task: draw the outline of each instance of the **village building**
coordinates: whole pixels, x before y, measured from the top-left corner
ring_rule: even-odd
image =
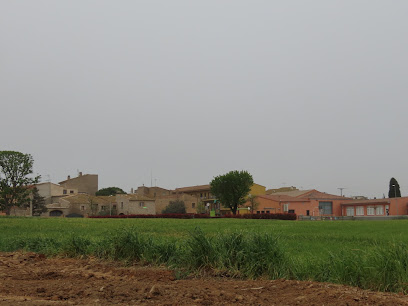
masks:
[[[387,216],[397,216],[408,215],[408,197],[397,197],[395,198],[374,199],[368,200],[353,200],[346,203],[341,203],[341,215],[344,216],[362,217]]]
[[[69,190],[74,189],[72,190],[77,190],[78,193],[83,193],[91,195],[95,195],[95,194],[98,190],[98,175],[96,174],[84,174],[83,176],[82,172],[79,172],[78,177],[74,178],[72,178],[68,175],[67,179],[58,183],[58,184],[64,188],[63,192],[65,193],[63,194],[68,194]]]
[[[157,214],[161,214],[164,209],[172,202],[179,201],[183,201],[185,205],[186,209],[186,213],[197,213],[198,211],[199,205],[204,205],[199,201],[198,201],[196,197],[189,194],[183,193],[179,194],[174,194],[166,195],[158,197],[155,198],[156,208],[156,212]]]
[[[135,193],[141,196],[146,196],[152,198],[154,198],[164,196],[171,194],[171,191],[167,189],[155,186],[156,187],[148,187],[143,185],[143,186],[138,187],[136,191],[134,192],[132,187],[131,194]]]
[[[152,215],[156,214],[156,208],[155,199],[146,196],[135,194],[116,194],[117,210],[117,214],[121,215],[140,214],[150,214]]]
[[[342,204],[352,200],[353,199],[325,193],[313,189],[311,190],[296,190],[280,192],[276,192],[268,195],[263,195],[256,197],[256,201],[259,203],[256,209],[253,213],[295,213],[299,216],[342,216]],[[244,204],[245,207],[250,207],[249,201]]]
[[[110,197],[102,196],[94,196],[86,194],[79,194],[63,197],[58,199],[58,201],[47,205],[48,212],[43,214],[42,216],[57,217],[83,217],[96,216],[104,213],[108,215],[111,210],[116,210],[116,199],[114,196]]]

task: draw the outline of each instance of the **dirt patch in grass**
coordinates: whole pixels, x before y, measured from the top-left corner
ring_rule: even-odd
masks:
[[[227,278],[201,278],[177,279],[175,272],[160,268],[142,267],[124,267],[116,263],[104,262],[94,259],[71,259],[47,258],[43,255],[32,253],[0,253],[0,305],[28,304],[35,305],[84,304],[99,304],[106,305],[111,304],[200,305],[227,304],[300,305],[408,305],[408,297],[404,295],[368,291],[346,286],[315,282],[279,280],[239,280]]]

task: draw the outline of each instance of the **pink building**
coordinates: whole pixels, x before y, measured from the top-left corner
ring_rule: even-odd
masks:
[[[257,197],[256,199],[259,204],[255,212],[253,213],[296,213],[297,215],[310,216],[342,216],[342,204],[353,200],[352,199],[336,195],[333,195],[325,193],[313,189],[311,190],[299,190],[284,192],[278,192],[268,195],[262,195]],[[250,206],[248,202],[244,206]]]
[[[389,216],[408,215],[408,197],[401,197],[397,198],[387,198],[383,199],[363,200],[357,200],[344,203],[341,204],[341,210],[342,216]]]

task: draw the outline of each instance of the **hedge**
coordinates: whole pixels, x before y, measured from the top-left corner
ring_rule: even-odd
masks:
[[[224,218],[247,219],[265,219],[288,220],[297,220],[297,215],[293,213],[287,213],[285,214],[247,214],[227,215],[212,217],[206,214],[158,214],[154,215],[150,214],[135,214],[129,215],[95,216],[89,216],[89,218],[173,218],[178,219],[213,218]]]

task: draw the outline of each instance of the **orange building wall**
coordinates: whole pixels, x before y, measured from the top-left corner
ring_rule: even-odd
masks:
[[[359,206],[363,206],[364,208],[364,216],[367,216],[367,207],[372,206],[383,206],[384,208],[384,215],[386,215],[386,206],[390,207],[389,208],[389,215],[391,216],[402,215],[408,215],[408,197],[402,197],[398,198],[390,198],[384,199],[383,203],[372,203],[366,202],[356,203],[352,205],[349,205],[354,207],[354,213],[356,217],[356,207]],[[342,206],[342,210],[343,216],[347,216],[347,206],[345,205],[346,206]],[[385,203],[385,202],[389,202],[390,203]]]

